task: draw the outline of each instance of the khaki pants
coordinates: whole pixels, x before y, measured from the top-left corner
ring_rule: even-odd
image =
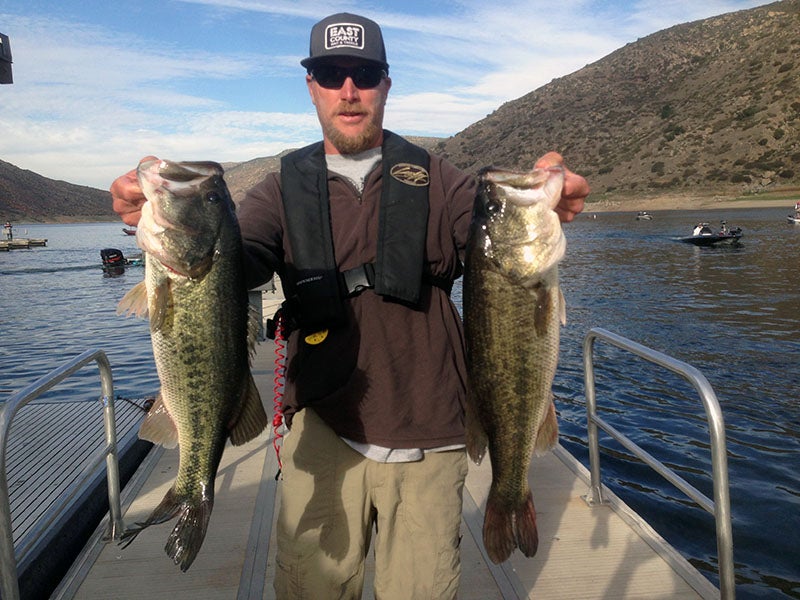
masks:
[[[380,600],[456,598],[460,573],[459,545],[463,486],[467,471],[466,453],[462,450],[426,454],[424,460],[408,463],[379,463],[365,458],[347,445],[309,408],[294,415],[291,433],[285,438],[281,454],[283,464],[280,508],[277,526],[277,565],[274,586],[278,599],[357,599],[361,597],[364,579],[364,565],[374,526],[375,532],[375,599]]]

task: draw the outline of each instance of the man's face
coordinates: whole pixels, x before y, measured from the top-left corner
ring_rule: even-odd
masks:
[[[316,66],[306,78],[308,89],[322,128],[326,154],[355,154],[381,145],[382,139],[384,108],[392,80],[376,73],[374,64],[352,58],[336,58]]]

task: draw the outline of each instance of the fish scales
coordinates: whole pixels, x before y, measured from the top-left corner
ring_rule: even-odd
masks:
[[[528,557],[534,555],[538,545],[535,510],[527,476],[532,454],[541,454],[556,445],[558,430],[551,389],[558,358],[560,325],[564,320],[564,304],[558,282],[558,263],[564,255],[565,243],[557,214],[552,210],[559,200],[564,171],[557,168],[521,173],[488,168],[479,173],[479,185],[465,260],[464,289],[464,321],[470,384],[467,412],[468,450],[472,459],[479,463],[488,447],[492,468],[492,482],[485,512],[483,535],[486,552],[494,563],[504,562],[517,547]]]
[[[137,241],[146,254],[145,280],[124,297],[119,310],[149,317],[154,356],[161,386],[159,397],[141,426],[140,437],[170,447],[179,447],[179,469],[172,487],[147,519],[122,534],[126,545],[145,527],[179,517],[164,550],[184,572],[191,566],[204,540],[213,505],[215,477],[227,439],[238,445],[258,435],[269,423],[250,371],[250,357],[258,324],[249,313],[243,268],[241,240],[232,202],[222,176],[222,167],[215,163],[178,163],[150,160],[139,165],[138,178],[147,199],[137,231]]]

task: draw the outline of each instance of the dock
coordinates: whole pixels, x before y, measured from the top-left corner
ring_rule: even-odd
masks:
[[[483,512],[491,480],[491,469],[487,459],[481,466],[471,464],[464,493],[461,544],[462,578],[458,597],[462,600],[573,599],[686,599],[719,597],[719,590],[625,504],[609,490],[603,490],[608,504],[591,506],[583,499],[589,488],[589,472],[560,445],[550,454],[533,460],[529,474],[537,510],[540,542],[536,557],[526,558],[516,551],[507,562],[495,566],[483,551],[482,534]],[[227,446],[217,476],[214,510],[205,542],[193,566],[183,574],[164,553],[164,545],[174,523],[148,527],[126,548],[102,539],[107,524],[101,524],[51,598],[61,600],[168,598],[172,600],[275,599],[272,583],[275,569],[275,521],[280,502],[277,458],[272,447],[272,428],[243,446]],[[123,514],[126,525],[144,520],[170,487],[177,469],[178,451],[153,447],[123,491]],[[274,351],[272,342],[261,342],[254,364],[254,376],[269,414],[272,410]],[[371,582],[372,559],[368,558],[364,599],[374,599]],[[279,302],[276,293],[264,291],[265,316]]]
[[[0,251],[8,251],[16,249],[29,249],[35,247],[45,247],[47,244],[47,239],[43,238],[16,238],[11,240],[5,239],[0,241]]]

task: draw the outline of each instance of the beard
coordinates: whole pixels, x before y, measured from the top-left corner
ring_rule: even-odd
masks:
[[[326,120],[323,124],[323,132],[325,136],[336,149],[343,155],[357,154],[375,147],[377,140],[379,140],[382,132],[382,128],[380,124],[380,118],[373,117],[368,122],[365,128],[360,134],[354,135],[347,135],[335,127],[332,120]]]

